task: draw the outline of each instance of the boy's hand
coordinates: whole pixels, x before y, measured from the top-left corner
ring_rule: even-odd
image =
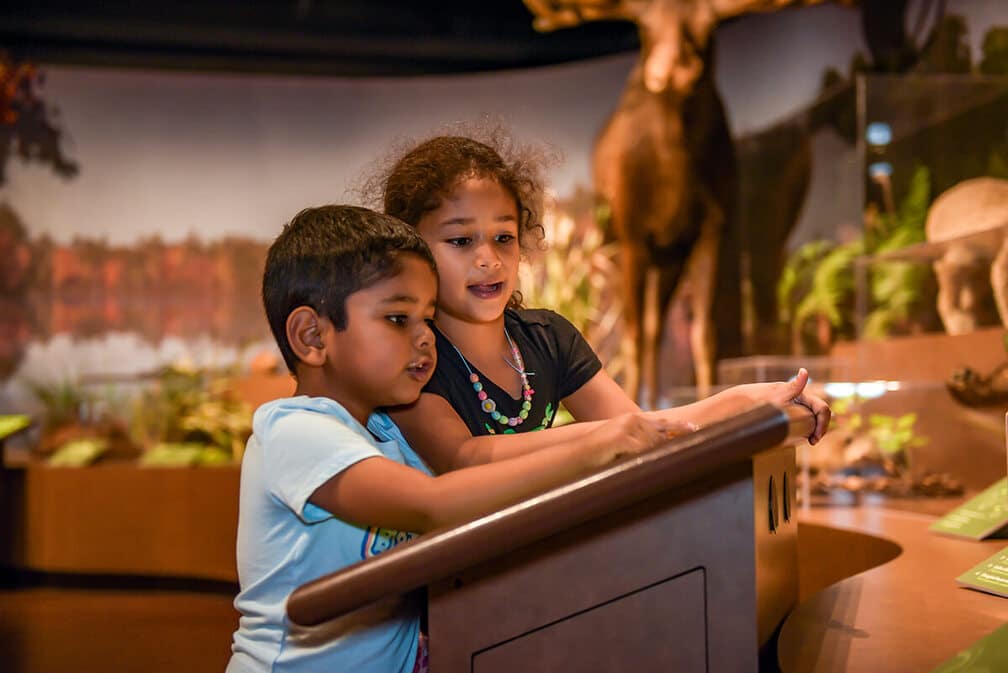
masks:
[[[622,456],[640,453],[655,447],[667,438],[666,428],[669,424],[650,417],[642,412],[634,412],[615,417],[604,422],[600,428],[589,436],[591,443],[594,466],[601,467]]]

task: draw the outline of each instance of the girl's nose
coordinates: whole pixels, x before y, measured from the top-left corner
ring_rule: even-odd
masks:
[[[476,263],[479,268],[483,268],[494,269],[499,268],[502,264],[500,257],[488,244],[480,247],[477,253],[477,258]]]

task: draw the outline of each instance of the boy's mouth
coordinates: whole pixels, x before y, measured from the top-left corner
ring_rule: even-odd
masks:
[[[484,299],[490,299],[498,297],[502,292],[504,284],[503,282],[498,282],[494,283],[489,283],[468,285],[467,288],[470,292],[479,298]]]
[[[418,380],[426,382],[429,378],[434,368],[434,362],[432,358],[421,358],[409,363],[407,367],[407,372],[413,377]]]

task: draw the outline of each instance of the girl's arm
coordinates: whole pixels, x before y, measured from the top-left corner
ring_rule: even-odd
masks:
[[[562,400],[565,407],[577,421],[596,421],[611,418],[624,413],[630,413],[640,411],[639,407],[613,379],[603,368],[598,372],[575,392]]]
[[[468,521],[560,485],[609,463],[620,455],[640,452],[655,446],[664,436],[658,423],[642,414],[627,414],[601,424],[592,435],[557,443],[550,450],[533,452],[511,459],[455,471],[434,477],[382,457],[371,458],[358,462],[327,481],[312,494],[308,500],[342,520],[364,526],[378,526],[402,531],[423,532]]]
[[[767,402],[781,406],[792,404],[799,404],[806,407],[815,415],[816,427],[809,440],[813,445],[822,438],[828,428],[831,416],[831,410],[825,401],[805,391],[809,376],[807,370],[801,368],[792,380],[785,382],[761,383],[738,385],[720,392],[708,398],[683,406],[651,412],[650,415],[671,422],[688,420],[703,425],[746,410],[761,402]]]
[[[500,434],[474,437],[450,404],[441,396],[424,392],[415,404],[388,412],[411,446],[431,467],[435,472],[441,474],[462,468],[494,462],[516,457],[567,441],[578,439],[599,428],[601,423],[576,423],[540,431],[509,434]]]

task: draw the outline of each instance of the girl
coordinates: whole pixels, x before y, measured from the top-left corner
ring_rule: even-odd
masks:
[[[541,217],[543,208],[542,165],[528,150],[506,151],[498,140],[485,143],[461,136],[439,136],[416,145],[395,162],[382,182],[384,210],[416,228],[433,251],[440,278],[435,325],[438,367],[417,403],[391,414],[409,442],[438,473],[512,457],[584,435],[598,426],[594,422],[639,410],[638,406],[603,369],[598,358],[574,326],[553,311],[523,309],[517,283],[521,250],[540,241],[543,231]],[[830,411],[825,402],[803,391],[809,376],[803,368],[791,382],[740,385],[688,406],[651,412],[671,427],[694,426],[731,415],[762,401],[780,404],[795,403],[808,407],[816,417],[816,428],[809,441],[817,442],[828,426]],[[550,428],[560,402],[580,422],[540,432]]]

